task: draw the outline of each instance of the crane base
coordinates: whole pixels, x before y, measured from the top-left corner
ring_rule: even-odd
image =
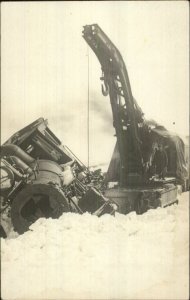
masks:
[[[149,209],[154,209],[158,207],[164,207],[178,202],[177,195],[178,195],[177,190],[177,186],[173,184],[165,184],[164,186],[156,187],[147,187],[143,186],[139,187],[125,188],[118,187],[116,188],[112,188],[105,190],[105,196],[114,201],[118,206],[118,213],[126,214],[132,211],[136,211],[137,214],[141,214],[145,212]]]

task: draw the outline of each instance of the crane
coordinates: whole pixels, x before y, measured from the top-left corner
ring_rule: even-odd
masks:
[[[144,114],[133,96],[126,66],[122,57],[119,51],[109,38],[97,24],[83,26],[83,37],[95,54],[100,62],[102,74],[100,78],[102,82],[102,92],[105,97],[109,95],[113,118],[113,127],[114,125],[117,140],[114,152],[119,154],[119,162],[114,169],[118,183],[115,188],[105,190],[106,196],[115,201],[119,206],[119,212],[123,213],[127,213],[133,210],[141,213],[150,208],[155,208],[159,206],[166,206],[177,201],[177,180],[183,180],[185,175],[184,150],[184,146],[182,141],[179,137],[169,133],[164,127],[156,124],[153,130],[148,121],[144,119]],[[153,156],[155,149],[155,145],[161,146],[167,148],[169,162],[168,173],[169,177],[160,179],[154,178],[151,173],[151,158],[153,161]],[[114,154],[113,155],[109,168],[114,158]]]
[[[136,182],[143,182],[146,176],[144,176],[145,168],[144,169],[145,161],[143,154],[142,141],[141,135],[142,129],[147,127],[144,124],[144,114],[134,98],[132,92],[127,70],[122,57],[119,51],[107,36],[97,24],[84,26],[83,37],[96,55],[101,65],[102,73],[102,77],[100,78],[103,82],[102,87],[102,92],[105,97],[109,94],[113,117],[113,124],[115,128],[120,157],[121,166],[120,167],[120,179],[119,181],[121,186],[126,186],[130,182],[131,184],[132,178]]]

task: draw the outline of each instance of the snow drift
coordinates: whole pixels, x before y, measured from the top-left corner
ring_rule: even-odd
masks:
[[[1,275],[2,299],[10,299],[91,299],[188,299],[188,248],[189,244],[188,235],[188,222],[189,218],[188,203],[188,193],[183,193],[178,206],[174,205],[164,209],[160,208],[152,210],[143,215],[137,215],[133,212],[127,215],[118,214],[114,217],[109,215],[104,215],[100,218],[88,214],[80,215],[70,213],[64,214],[57,220],[47,219],[40,219],[30,227],[30,231],[15,238],[1,239],[2,256]]]

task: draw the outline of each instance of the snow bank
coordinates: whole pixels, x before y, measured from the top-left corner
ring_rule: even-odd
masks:
[[[88,214],[80,215],[68,213],[56,220],[48,219],[40,219],[31,226],[31,230],[14,239],[1,240],[2,260],[1,268],[2,268],[2,299],[91,299],[188,299],[188,222],[189,218],[188,211],[188,193],[184,193],[178,206],[174,205],[164,209],[160,208],[152,210],[141,216],[131,213],[125,216],[117,214],[115,218],[109,215],[105,215],[100,218]]]

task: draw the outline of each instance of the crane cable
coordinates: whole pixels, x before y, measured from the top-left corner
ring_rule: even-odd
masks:
[[[87,97],[87,165],[89,169],[89,48],[87,45],[87,50],[88,66],[88,70],[87,72],[88,76],[87,74],[88,78],[88,82]]]

